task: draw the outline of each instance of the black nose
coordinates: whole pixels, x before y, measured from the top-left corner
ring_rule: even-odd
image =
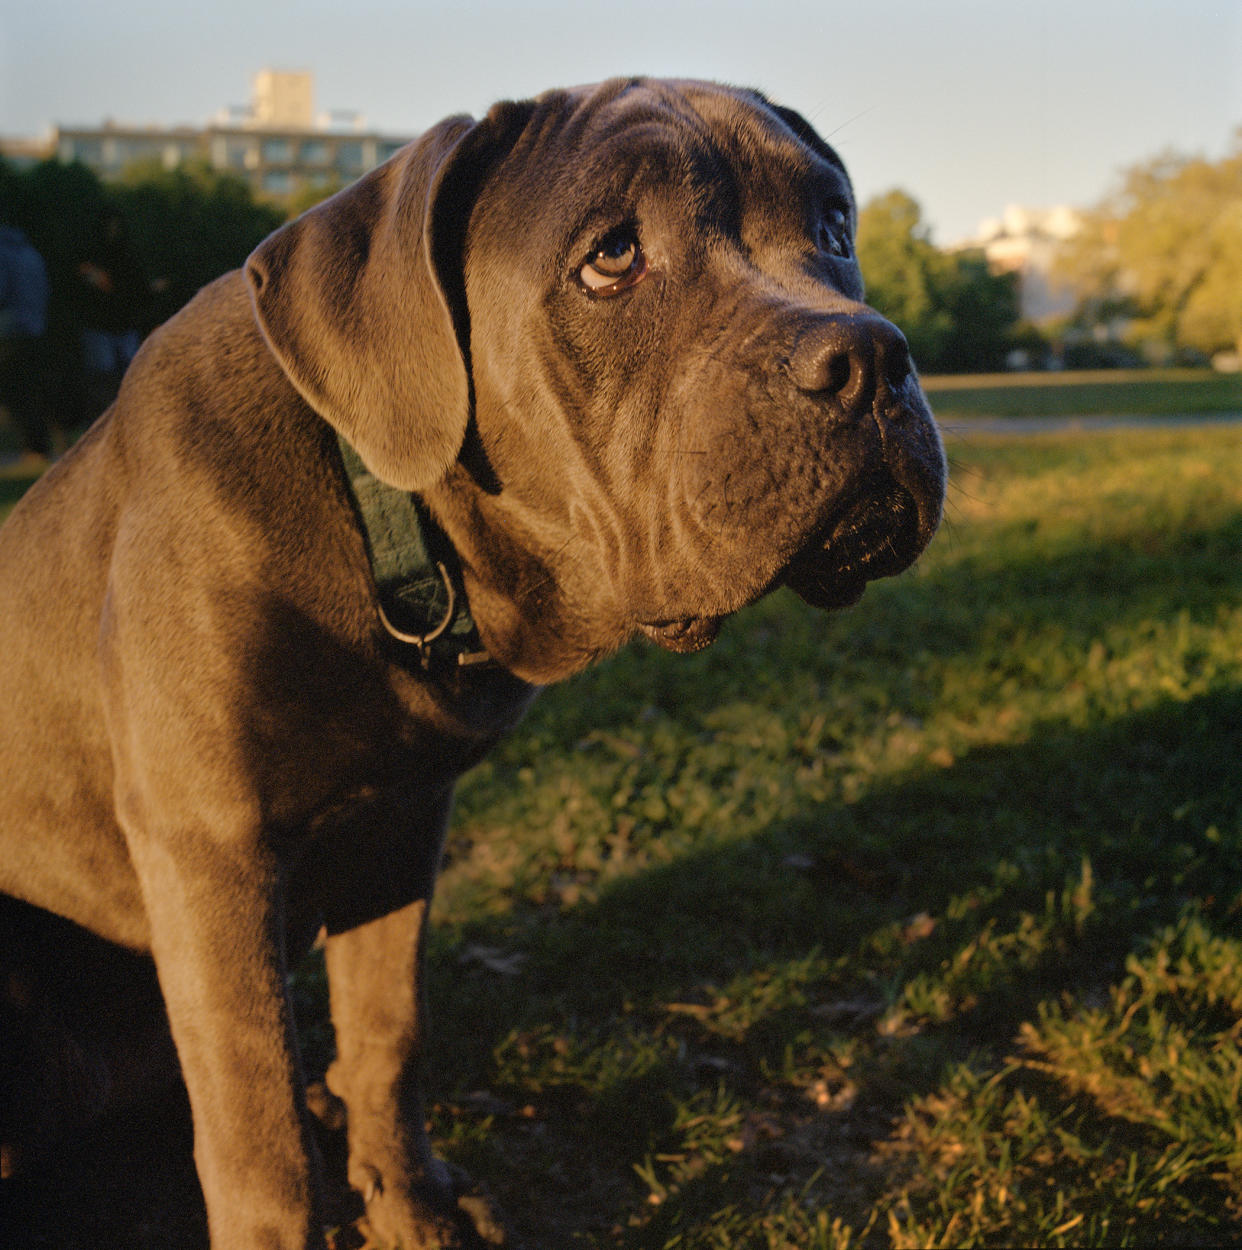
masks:
[[[800,390],[835,400],[847,411],[874,404],[879,387],[883,384],[892,392],[900,391],[911,375],[913,368],[907,343],[901,332],[887,320],[872,312],[826,317],[807,327],[800,337],[790,359],[790,373],[795,384]]]

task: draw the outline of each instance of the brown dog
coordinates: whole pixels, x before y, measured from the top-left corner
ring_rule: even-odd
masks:
[[[408,1246],[465,1244],[473,1237],[423,1133],[418,1074],[422,937],[454,781],[518,720],[537,687],[582,669],[639,632],[673,651],[707,646],[723,618],[783,583],[825,608],[854,602],[867,581],[908,567],[938,526],[944,483],[943,451],[900,333],[861,303],[850,184],[838,158],[801,117],[749,92],[705,84],[635,80],[557,93],[442,123],[375,172],[268,238],[239,272],[216,281],[145,344],[112,408],[19,505],[0,537],[3,811],[0,885],[23,917],[49,911],[119,946],[151,954],[194,1114],[197,1165],[217,1250],[322,1245],[319,1188],[285,980],[287,954],[324,928],[337,1056],[328,1083],[348,1107],[349,1172],[380,1235]]]

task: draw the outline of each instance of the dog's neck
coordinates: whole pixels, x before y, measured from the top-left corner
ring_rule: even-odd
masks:
[[[490,662],[491,657],[482,647],[461,578],[460,563],[449,539],[432,519],[417,495],[388,486],[371,473],[354,447],[338,434],[337,438],[351,494],[365,538],[369,561],[376,588],[380,620],[390,636],[417,649],[424,667],[446,665],[458,667]]]

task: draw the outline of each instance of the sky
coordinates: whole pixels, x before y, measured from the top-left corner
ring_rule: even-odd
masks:
[[[265,67],[314,71],[317,109],[354,109],[383,132],[410,136],[450,113],[482,113],[493,101],[626,73],[709,78],[755,87],[802,112],[834,144],[849,166],[860,202],[898,186],[919,200],[936,243],[960,242],[1009,205],[1090,207],[1116,189],[1122,169],[1170,150],[1219,159],[1242,124],[1242,0],[751,0],[527,0],[460,0],[450,5],[411,0],[217,0],[188,4],[133,0],[0,0],[0,134],[36,136],[55,123],[205,124],[222,106],[248,102],[253,74]]]

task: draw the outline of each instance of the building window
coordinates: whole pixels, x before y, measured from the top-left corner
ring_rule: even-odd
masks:
[[[237,172],[243,172],[256,167],[258,163],[258,149],[254,140],[238,137],[229,137],[215,140],[213,160],[216,165]]]
[[[319,166],[330,164],[330,157],[327,144],[321,140],[309,140],[302,143],[300,157],[302,163],[306,165]]]
[[[99,139],[79,138],[62,138],[60,146],[60,157],[67,162],[78,161],[95,170],[103,165],[103,145]]]
[[[290,140],[283,138],[268,138],[263,141],[262,148],[262,159],[265,164],[289,165],[293,163],[293,146]]]
[[[351,141],[338,144],[336,156],[336,167],[339,172],[352,178],[365,170],[362,143]]]
[[[128,169],[136,164],[160,158],[161,148],[156,140],[139,137],[134,138],[110,137],[103,142],[103,170],[111,176]]]
[[[268,170],[263,174],[262,186],[264,193],[271,195],[286,195],[291,193],[294,187],[294,179],[289,170]]]

